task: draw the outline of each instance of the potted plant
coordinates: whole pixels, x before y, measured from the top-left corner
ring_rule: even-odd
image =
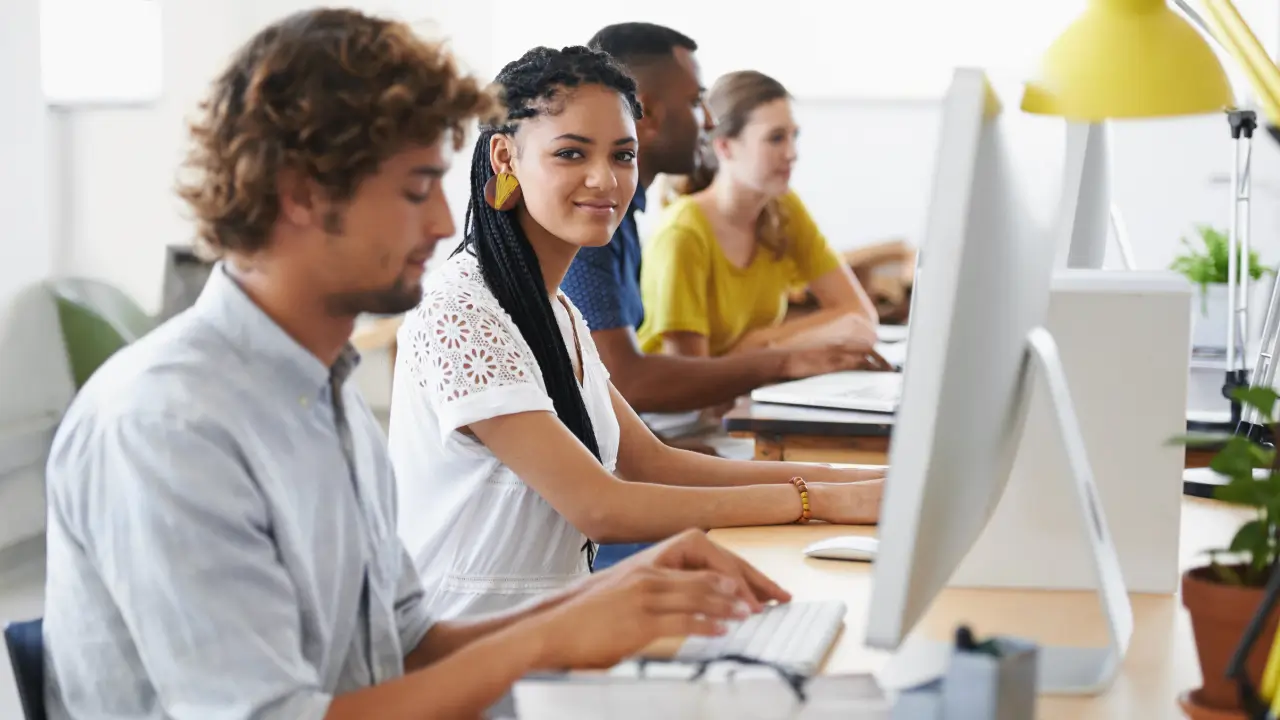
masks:
[[[1182,578],[1182,602],[1190,614],[1204,685],[1181,699],[1191,717],[1222,717],[1224,712],[1238,711],[1240,704],[1237,684],[1226,676],[1227,665],[1253,616],[1258,612],[1264,595],[1263,588],[1276,568],[1280,537],[1280,468],[1275,449],[1236,434],[1231,437],[1194,435],[1177,441],[1190,444],[1221,444],[1222,449],[1214,456],[1209,468],[1228,479],[1214,494],[1218,500],[1251,508],[1255,516],[1240,527],[1228,547],[1208,552],[1208,563],[1187,571]],[[1280,615],[1273,607],[1244,667],[1254,687],[1258,688]],[[1242,406],[1256,408],[1261,422],[1276,430],[1277,393],[1273,389],[1242,387],[1233,393]]]
[[[1193,346],[1199,348],[1225,348],[1228,310],[1227,297],[1229,241],[1225,232],[1207,225],[1199,225],[1196,229],[1199,239],[1199,247],[1185,237],[1180,239],[1185,251],[1174,259],[1170,269],[1180,272],[1200,288],[1200,300],[1193,324]],[[1250,251],[1248,264],[1249,278],[1256,281],[1275,271],[1263,266],[1256,251]]]

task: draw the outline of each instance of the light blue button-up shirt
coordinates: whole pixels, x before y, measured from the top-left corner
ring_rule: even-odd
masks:
[[[401,676],[404,659],[430,628],[419,581],[396,533],[395,487],[382,430],[354,387],[344,382],[357,359],[351,350],[331,369],[301,347],[253,303],[219,265],[195,306],[111,358],[77,396],[58,430],[47,469],[49,503],[45,634],[50,718],[167,718],[201,720],[324,717],[332,696]]]

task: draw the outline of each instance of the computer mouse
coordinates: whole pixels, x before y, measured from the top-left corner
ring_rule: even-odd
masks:
[[[813,558],[870,562],[874,561],[878,548],[878,537],[849,535],[830,538],[813,543],[804,549],[805,556]]]

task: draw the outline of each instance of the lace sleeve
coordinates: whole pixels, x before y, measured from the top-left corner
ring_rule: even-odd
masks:
[[[474,289],[446,283],[428,291],[420,305],[412,313],[408,335],[411,356],[410,365],[419,390],[425,393],[439,420],[441,434],[447,436],[462,427],[490,418],[530,411],[553,411],[553,403],[539,382],[540,372],[537,364],[493,298],[483,296]]]

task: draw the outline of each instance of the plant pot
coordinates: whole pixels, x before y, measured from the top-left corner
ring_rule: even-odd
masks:
[[[1182,602],[1189,612],[1203,679],[1203,687],[1191,694],[1195,704],[1207,710],[1236,711],[1240,708],[1238,688],[1235,682],[1225,677],[1226,666],[1243,636],[1246,627],[1261,603],[1264,594],[1262,587],[1241,587],[1218,582],[1209,567],[1199,567],[1184,573],[1182,580]],[[1259,686],[1271,644],[1276,635],[1280,612],[1272,611],[1247,660],[1246,670],[1255,687]]]
[[[1192,348],[1225,350],[1227,343],[1227,318],[1228,314],[1227,287],[1225,283],[1207,285],[1204,289],[1197,289],[1192,305]],[[1251,282],[1248,298],[1249,308],[1249,326],[1248,336],[1251,340],[1259,335],[1269,302],[1274,279],[1269,276]]]
[[[1228,308],[1227,303],[1227,284],[1212,284],[1198,290],[1192,306],[1193,348],[1225,348],[1227,343],[1226,337]]]
[[[1189,691],[1181,694],[1178,699],[1179,707],[1189,720],[1249,720],[1243,710],[1223,710],[1206,707],[1199,703],[1198,691]]]

